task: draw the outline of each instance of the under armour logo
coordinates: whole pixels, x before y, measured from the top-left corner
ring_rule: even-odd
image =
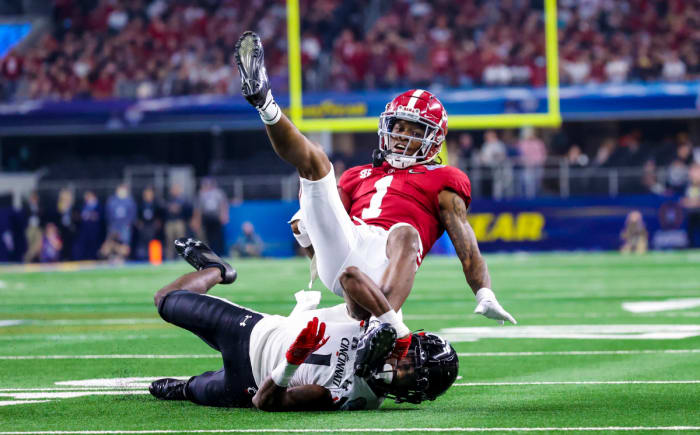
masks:
[[[250,315],[246,315],[243,320],[243,321],[238,324],[242,327],[245,327],[246,325],[247,320],[253,317]]]
[[[372,172],[372,170],[368,168],[364,169],[360,172],[359,177],[362,179],[366,178],[370,176]]]

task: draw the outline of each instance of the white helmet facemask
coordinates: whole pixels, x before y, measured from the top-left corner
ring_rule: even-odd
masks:
[[[380,116],[380,127],[378,131],[379,139],[379,148],[384,154],[384,159],[394,168],[401,169],[415,165],[430,162],[437,156],[440,150],[442,143],[438,143],[437,138],[442,139],[441,129],[438,125],[420,116],[418,109],[399,106],[396,111],[385,111]],[[420,124],[424,127],[424,133],[422,138],[413,136],[396,133],[392,133],[393,128],[397,120],[404,120]],[[406,139],[407,143],[406,148],[401,152],[394,152],[391,147],[390,140],[393,136],[394,139]],[[420,145],[415,152],[410,155],[408,153],[411,144],[419,140]]]

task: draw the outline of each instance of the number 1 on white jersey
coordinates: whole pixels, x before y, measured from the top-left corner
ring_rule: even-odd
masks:
[[[382,178],[375,182],[374,186],[377,192],[371,197],[369,207],[363,209],[361,219],[369,219],[376,218],[382,213],[381,204],[393,179],[393,174]]]

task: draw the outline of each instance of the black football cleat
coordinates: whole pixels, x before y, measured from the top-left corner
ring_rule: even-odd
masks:
[[[365,334],[360,340],[358,344],[355,366],[355,375],[366,379],[377,371],[382,369],[386,360],[392,353],[397,337],[396,330],[388,323],[383,323]]]
[[[234,51],[236,63],[240,73],[242,94],[251,104],[257,108],[262,108],[266,103],[268,94],[270,90],[269,82],[264,63],[264,50],[260,39],[258,35],[251,31],[245,31],[236,43]]]
[[[150,384],[149,389],[150,394],[159,399],[164,400],[187,400],[185,392],[185,388],[188,381],[171,378],[163,378],[155,381]]]
[[[237,272],[232,266],[220,257],[203,242],[196,239],[183,237],[174,241],[177,253],[181,256],[191,265],[197,270],[201,270],[213,267],[220,269],[222,279],[221,284],[229,284],[234,282],[237,277]]]

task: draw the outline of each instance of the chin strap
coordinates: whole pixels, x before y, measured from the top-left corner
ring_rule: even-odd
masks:
[[[378,167],[382,165],[385,160],[386,155],[388,154],[388,151],[384,151],[379,149],[375,149],[372,154],[372,163],[373,167]]]

